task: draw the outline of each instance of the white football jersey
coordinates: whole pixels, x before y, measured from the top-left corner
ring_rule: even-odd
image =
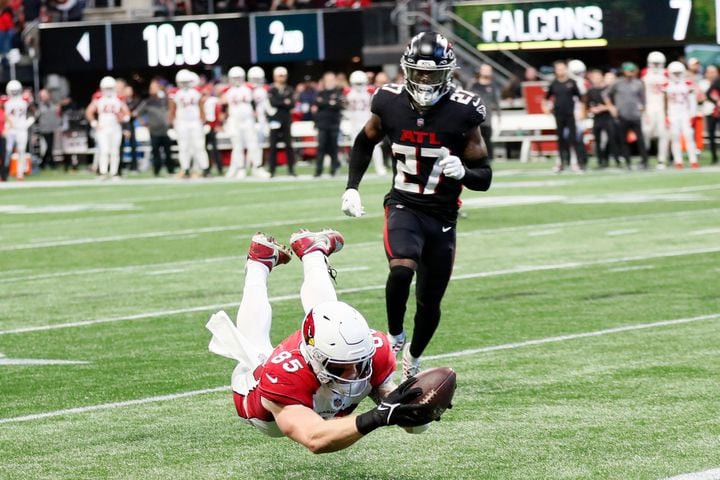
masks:
[[[172,97],[176,105],[176,110],[175,117],[176,121],[191,122],[201,122],[200,107],[201,99],[202,95],[196,89],[178,89]]]
[[[267,118],[266,109],[266,105],[268,102],[268,93],[264,85],[259,85],[252,88],[252,98],[255,105],[255,110],[258,121],[262,123],[266,122]]]
[[[10,128],[19,129],[27,129],[27,116],[30,100],[24,96],[17,96],[15,97],[9,97],[4,103],[4,108],[6,119],[6,121]]]
[[[653,114],[664,114],[665,110],[665,105],[664,88],[668,81],[668,77],[664,69],[659,71],[656,70],[648,69],[642,80],[644,84],[646,93],[646,110]]]
[[[254,95],[254,91],[244,84],[239,86],[232,86],[225,92],[224,97],[228,107],[228,116],[232,119],[238,121],[250,121],[254,120],[253,100]]]
[[[688,80],[682,80],[678,81],[671,81],[666,84],[664,91],[667,96],[668,114],[670,118],[682,116],[682,117],[691,116],[695,114],[697,103],[695,99],[695,87],[693,82]]]
[[[350,121],[354,124],[363,124],[367,122],[371,115],[370,107],[372,99],[372,94],[364,87],[362,88],[351,88],[346,97],[347,103],[346,113]]]
[[[118,96],[114,95],[110,97],[102,96],[97,99],[96,102],[98,121],[98,125],[101,127],[120,127],[120,121],[118,117],[122,110],[124,103]]]

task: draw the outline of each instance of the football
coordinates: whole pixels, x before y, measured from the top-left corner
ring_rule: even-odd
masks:
[[[435,407],[433,413],[433,420],[439,419],[445,410],[450,406],[456,387],[456,373],[452,368],[446,367],[439,367],[422,371],[416,376],[417,382],[411,387],[422,389],[422,394],[411,402],[418,404],[429,404]]]

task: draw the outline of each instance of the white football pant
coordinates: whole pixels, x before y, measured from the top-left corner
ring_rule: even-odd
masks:
[[[118,174],[120,158],[120,148],[122,140],[122,132],[121,128],[118,124],[117,126],[110,126],[98,127],[95,134],[97,146],[97,156],[99,172],[102,175],[106,175],[109,173],[113,176]]]
[[[694,138],[694,131],[691,125],[691,117],[688,115],[672,115],[670,118],[670,123],[671,145],[674,164],[683,164],[683,158],[680,137],[683,136],[685,140],[686,149],[691,163],[697,163],[697,155],[696,146]]]
[[[667,163],[668,155],[668,149],[670,141],[670,137],[668,129],[666,125],[666,115],[664,111],[654,111],[648,110],[643,118],[643,131],[647,144],[653,138],[657,138],[658,144],[658,163],[663,165]]]
[[[7,158],[6,162],[8,165],[14,149],[15,147],[17,150],[17,162],[16,167],[17,177],[23,178],[26,167],[26,153],[28,138],[28,129],[10,129],[6,135],[6,154]]]
[[[248,261],[246,267],[246,275],[242,298],[237,315],[236,323],[239,330],[252,345],[257,346],[258,352],[247,352],[251,358],[256,358],[258,353],[267,357],[273,350],[270,338],[270,330],[272,318],[272,309],[268,298],[267,285],[269,270],[263,265],[254,261]],[[328,272],[325,255],[321,252],[317,251],[305,255],[302,259],[304,278],[301,288],[301,300],[305,314],[314,306],[320,303],[330,301],[336,301],[337,297],[334,286]]]
[[[195,171],[204,171],[208,169],[209,165],[209,160],[205,144],[205,135],[201,122],[192,122],[176,121],[174,127],[177,136],[178,156],[181,172],[189,171],[193,160],[192,166]]]
[[[262,153],[258,141],[258,131],[255,122],[249,121],[235,121],[231,119],[228,122],[228,132],[230,136],[232,146],[231,161],[227,174],[228,177],[234,177],[241,171],[246,171],[248,166],[246,163],[245,150],[246,149],[250,167],[257,169],[261,167],[262,161]]]

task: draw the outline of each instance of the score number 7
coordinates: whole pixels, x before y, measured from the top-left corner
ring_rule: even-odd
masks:
[[[690,17],[692,10],[692,0],[670,0],[669,5],[671,9],[677,9],[678,11],[673,37],[674,41],[684,41],[686,38]]]

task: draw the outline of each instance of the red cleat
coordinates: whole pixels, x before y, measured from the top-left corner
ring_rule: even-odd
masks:
[[[283,245],[277,243],[274,237],[258,232],[252,238],[247,258],[264,264],[270,270],[277,265],[288,263],[291,259],[291,253],[289,249]]]
[[[683,169],[684,165],[681,163],[675,163],[675,169],[679,170]]]
[[[690,165],[692,169],[699,169],[700,167],[699,163],[697,162],[692,162],[694,163],[690,163],[692,164]]]
[[[327,256],[342,249],[344,245],[344,237],[338,232],[331,229],[325,229],[318,232],[313,232],[302,229],[291,235],[290,239],[291,247],[295,254],[300,258],[309,253],[316,251],[321,251]]]

